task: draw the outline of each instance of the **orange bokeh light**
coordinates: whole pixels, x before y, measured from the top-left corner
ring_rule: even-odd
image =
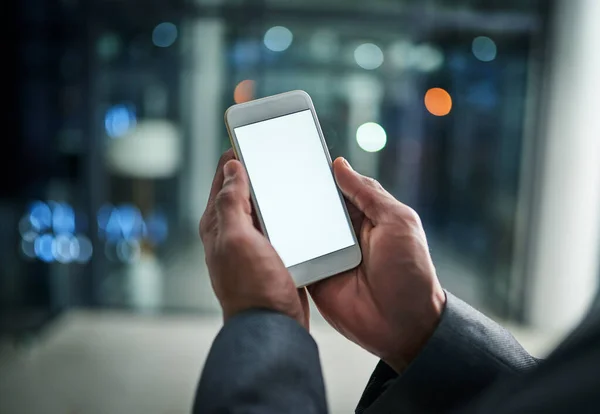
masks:
[[[236,87],[234,91],[234,100],[237,104],[250,101],[254,99],[255,82],[252,80],[242,80]]]
[[[432,114],[436,116],[445,116],[449,114],[452,108],[452,99],[450,94],[445,90],[441,88],[433,88],[428,90],[425,96],[425,105],[428,111]]]

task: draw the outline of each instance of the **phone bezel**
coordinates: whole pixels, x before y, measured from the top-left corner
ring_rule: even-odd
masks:
[[[306,92],[298,90],[259,99],[245,103],[233,105],[225,111],[225,122],[233,149],[237,159],[245,165],[235,133],[235,128],[287,115],[306,110],[310,110],[318,132],[331,172],[333,177],[332,162],[322,130],[311,98]],[[354,240],[354,245],[287,268],[298,287],[305,286],[326,278],[351,269],[359,265],[362,259],[360,247],[346,207],[342,192],[335,186]],[[250,180],[250,189],[252,202],[258,217],[263,233],[268,237],[267,231]]]

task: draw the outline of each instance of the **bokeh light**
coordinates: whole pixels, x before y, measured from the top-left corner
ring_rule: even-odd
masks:
[[[123,238],[130,240],[136,240],[142,238],[143,234],[143,219],[140,210],[136,207],[130,204],[124,204],[119,207],[117,213],[113,212],[116,216],[120,228],[120,232]]]
[[[117,257],[121,262],[128,263],[133,263],[139,260],[141,252],[141,247],[138,241],[134,240],[120,240],[116,247],[116,253]]]
[[[34,201],[29,207],[29,221],[31,225],[36,231],[40,232],[45,230],[51,227],[52,223],[52,213],[51,209],[49,205],[41,201]]]
[[[86,221],[83,214],[77,214],[72,206],[67,203],[52,201],[35,201],[30,204],[19,222],[19,231],[21,235],[20,248],[22,255],[29,259],[36,259],[48,263],[57,262],[65,264],[76,262],[81,264],[89,262],[92,258],[93,250],[91,241],[85,235],[81,234],[76,237],[74,234],[77,229],[77,220]],[[78,227],[86,227],[85,222]]]
[[[73,261],[79,254],[79,245],[76,238],[70,234],[58,234],[54,239],[52,246],[52,254],[55,260],[60,263],[67,264]]]
[[[438,48],[429,44],[423,44],[415,48],[413,54],[413,64],[417,70],[424,72],[433,72],[439,70],[442,66],[444,62],[444,56],[442,51]]]
[[[120,52],[122,47],[122,43],[121,39],[117,34],[113,33],[104,33],[98,40],[96,46],[97,55],[104,60],[109,61],[117,57]]]
[[[44,234],[36,239],[34,243],[34,251],[37,258],[47,263],[50,263],[54,261],[53,244],[54,246],[54,237],[49,234]]]
[[[178,30],[176,25],[170,22],[164,22],[157,25],[154,29],[152,35],[152,40],[154,45],[158,47],[165,48],[171,46],[176,40],[178,36]]]
[[[21,241],[21,251],[26,258],[31,259],[35,259],[36,255],[34,245],[34,241],[31,241],[23,239]]]
[[[293,41],[293,35],[291,31],[287,28],[282,26],[276,26],[267,30],[264,36],[263,40],[265,47],[270,50],[276,52],[280,52],[284,51],[290,47]]]
[[[112,138],[118,138],[123,136],[136,126],[137,120],[135,110],[131,105],[120,104],[110,107],[105,114],[105,130],[108,136]]]
[[[254,99],[255,87],[255,82],[252,80],[243,80],[235,87],[234,94],[234,99],[235,103],[242,103],[250,101]]]
[[[450,94],[445,90],[441,88],[433,88],[428,90],[425,96],[424,102],[427,109],[430,113],[436,116],[444,116],[448,115],[451,111],[452,107],[452,99]]]
[[[355,49],[354,54],[354,58],[357,64],[362,68],[368,70],[373,70],[381,66],[384,60],[384,56],[382,50],[376,45],[372,43],[365,43],[360,45]]]
[[[374,122],[367,122],[358,127],[356,134],[356,139],[360,148],[367,152],[377,152],[381,150],[385,147],[387,140],[387,136],[386,132],[382,126]]]
[[[55,234],[66,233],[75,233],[75,214],[73,208],[69,205],[65,203],[57,203],[53,205],[52,218],[52,227]]]
[[[76,240],[79,247],[79,251],[77,256],[74,258],[77,263],[83,264],[87,263],[91,258],[93,254],[93,247],[91,242],[89,238],[84,235],[76,235]]]
[[[317,60],[324,62],[329,62],[335,59],[339,52],[339,41],[338,34],[331,30],[324,29],[315,32],[310,38],[309,47],[312,54]]]
[[[159,212],[156,212],[151,214],[147,217],[146,222],[148,237],[151,242],[156,245],[160,244],[165,241],[168,236],[168,232],[169,230],[167,217],[163,214]]]
[[[477,59],[484,62],[488,62],[492,61],[496,58],[497,54],[497,47],[495,42],[491,38],[484,36],[479,36],[474,39],[472,43],[472,52]]]
[[[232,49],[231,56],[233,63],[237,66],[252,66],[256,64],[260,61],[261,49],[260,42],[254,39],[244,39],[236,41]]]

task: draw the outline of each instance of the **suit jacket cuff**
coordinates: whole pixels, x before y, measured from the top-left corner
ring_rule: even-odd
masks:
[[[317,346],[308,331],[294,320],[282,314],[266,310],[250,310],[235,316],[226,323],[214,341],[209,354],[198,386],[194,408],[194,413],[214,413],[235,412],[272,414],[279,413],[326,413],[325,392]]]
[[[526,352],[508,331],[448,292],[446,292],[447,299],[445,308],[438,327],[421,352],[400,376],[383,362],[379,363],[369,382],[356,410],[357,413],[386,412],[416,412],[445,411],[459,407],[475,398],[480,392],[503,375],[517,375],[537,366],[537,360]]]

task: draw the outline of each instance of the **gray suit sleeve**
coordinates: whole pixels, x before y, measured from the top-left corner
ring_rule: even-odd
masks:
[[[393,412],[412,413],[435,412],[449,412],[463,407],[477,398],[479,394],[502,376],[518,376],[537,366],[538,361],[524,350],[509,332],[468,305],[447,292],[447,303],[438,327],[421,352],[417,357],[401,375],[397,375],[389,366],[382,362],[376,368],[355,412],[364,414]]]
[[[325,392],[317,346],[308,332],[294,320],[282,314],[264,310],[251,310],[235,316],[228,321],[215,339],[205,364],[197,390],[193,412],[205,414],[273,414],[287,413],[320,414],[327,412]]]

